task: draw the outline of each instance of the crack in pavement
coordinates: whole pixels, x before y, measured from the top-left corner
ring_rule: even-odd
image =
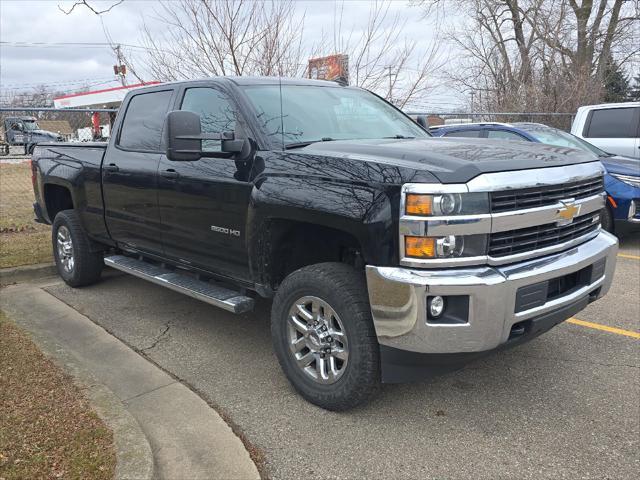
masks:
[[[170,329],[172,325],[172,321],[170,319],[166,324],[164,329],[156,338],[151,345],[147,347],[143,347],[139,349],[142,352],[146,352],[156,347],[162,339],[163,339]]]

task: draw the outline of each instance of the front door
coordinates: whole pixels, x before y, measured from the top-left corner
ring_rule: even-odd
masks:
[[[105,220],[110,236],[122,246],[162,256],[161,227],[158,205],[158,171],[164,119],[171,103],[173,93],[172,89],[134,95],[125,107],[125,117],[121,123],[118,134],[112,139],[102,164],[103,191],[105,208]]]
[[[248,280],[249,274],[246,241],[246,217],[252,186],[248,181],[248,166],[231,158],[215,158],[205,157],[193,162],[170,161],[163,154],[159,168],[159,207],[163,230],[164,249],[167,257],[184,264],[219,273],[235,279]],[[236,131],[237,110],[228,96],[220,90],[210,87],[194,87],[183,90],[180,109],[198,113],[201,118],[202,132],[209,133]],[[202,141],[203,151],[220,152],[220,141]]]

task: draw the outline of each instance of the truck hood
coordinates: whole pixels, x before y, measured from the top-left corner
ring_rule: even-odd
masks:
[[[601,160],[605,167],[608,173],[620,174],[623,175],[640,176],[640,160],[629,157],[620,156],[604,157]]]
[[[459,138],[429,138],[425,139],[379,139],[318,142],[297,151],[314,155],[324,155],[428,171],[443,183],[465,183],[481,173],[562,166],[599,160],[595,155],[574,149],[529,142]]]

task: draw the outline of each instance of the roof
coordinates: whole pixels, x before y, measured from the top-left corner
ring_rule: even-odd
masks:
[[[429,128],[438,129],[442,129],[454,127],[454,128],[461,127],[471,127],[494,126],[498,126],[511,127],[512,125],[507,123],[497,122],[471,122],[467,123],[447,124],[435,126]]]
[[[327,86],[340,86],[338,82],[331,81],[300,78],[265,77],[237,76],[231,77],[223,77],[240,86],[257,85],[304,85]]]
[[[591,109],[613,108],[636,107],[640,107],[640,102],[622,102],[620,103],[608,103],[589,105],[582,106],[578,108],[578,110]]]

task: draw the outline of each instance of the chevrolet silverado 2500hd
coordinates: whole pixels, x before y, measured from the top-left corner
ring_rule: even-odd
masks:
[[[571,149],[534,144],[434,138],[395,107],[368,91],[321,81],[256,78],[219,78],[146,87],[127,93],[108,144],[46,144],[36,147],[32,162],[37,218],[52,225],[53,248],[59,275],[72,287],[96,283],[105,264],[236,313],[252,310],[255,296],[272,297],[271,330],[273,345],[283,371],[297,391],[308,400],[327,409],[347,409],[368,399],[381,382],[403,382],[452,370],[483,354],[529,341],[603,296],[610,287],[616,262],[617,240],[599,228],[599,212],[604,206],[602,166],[595,155]]]

